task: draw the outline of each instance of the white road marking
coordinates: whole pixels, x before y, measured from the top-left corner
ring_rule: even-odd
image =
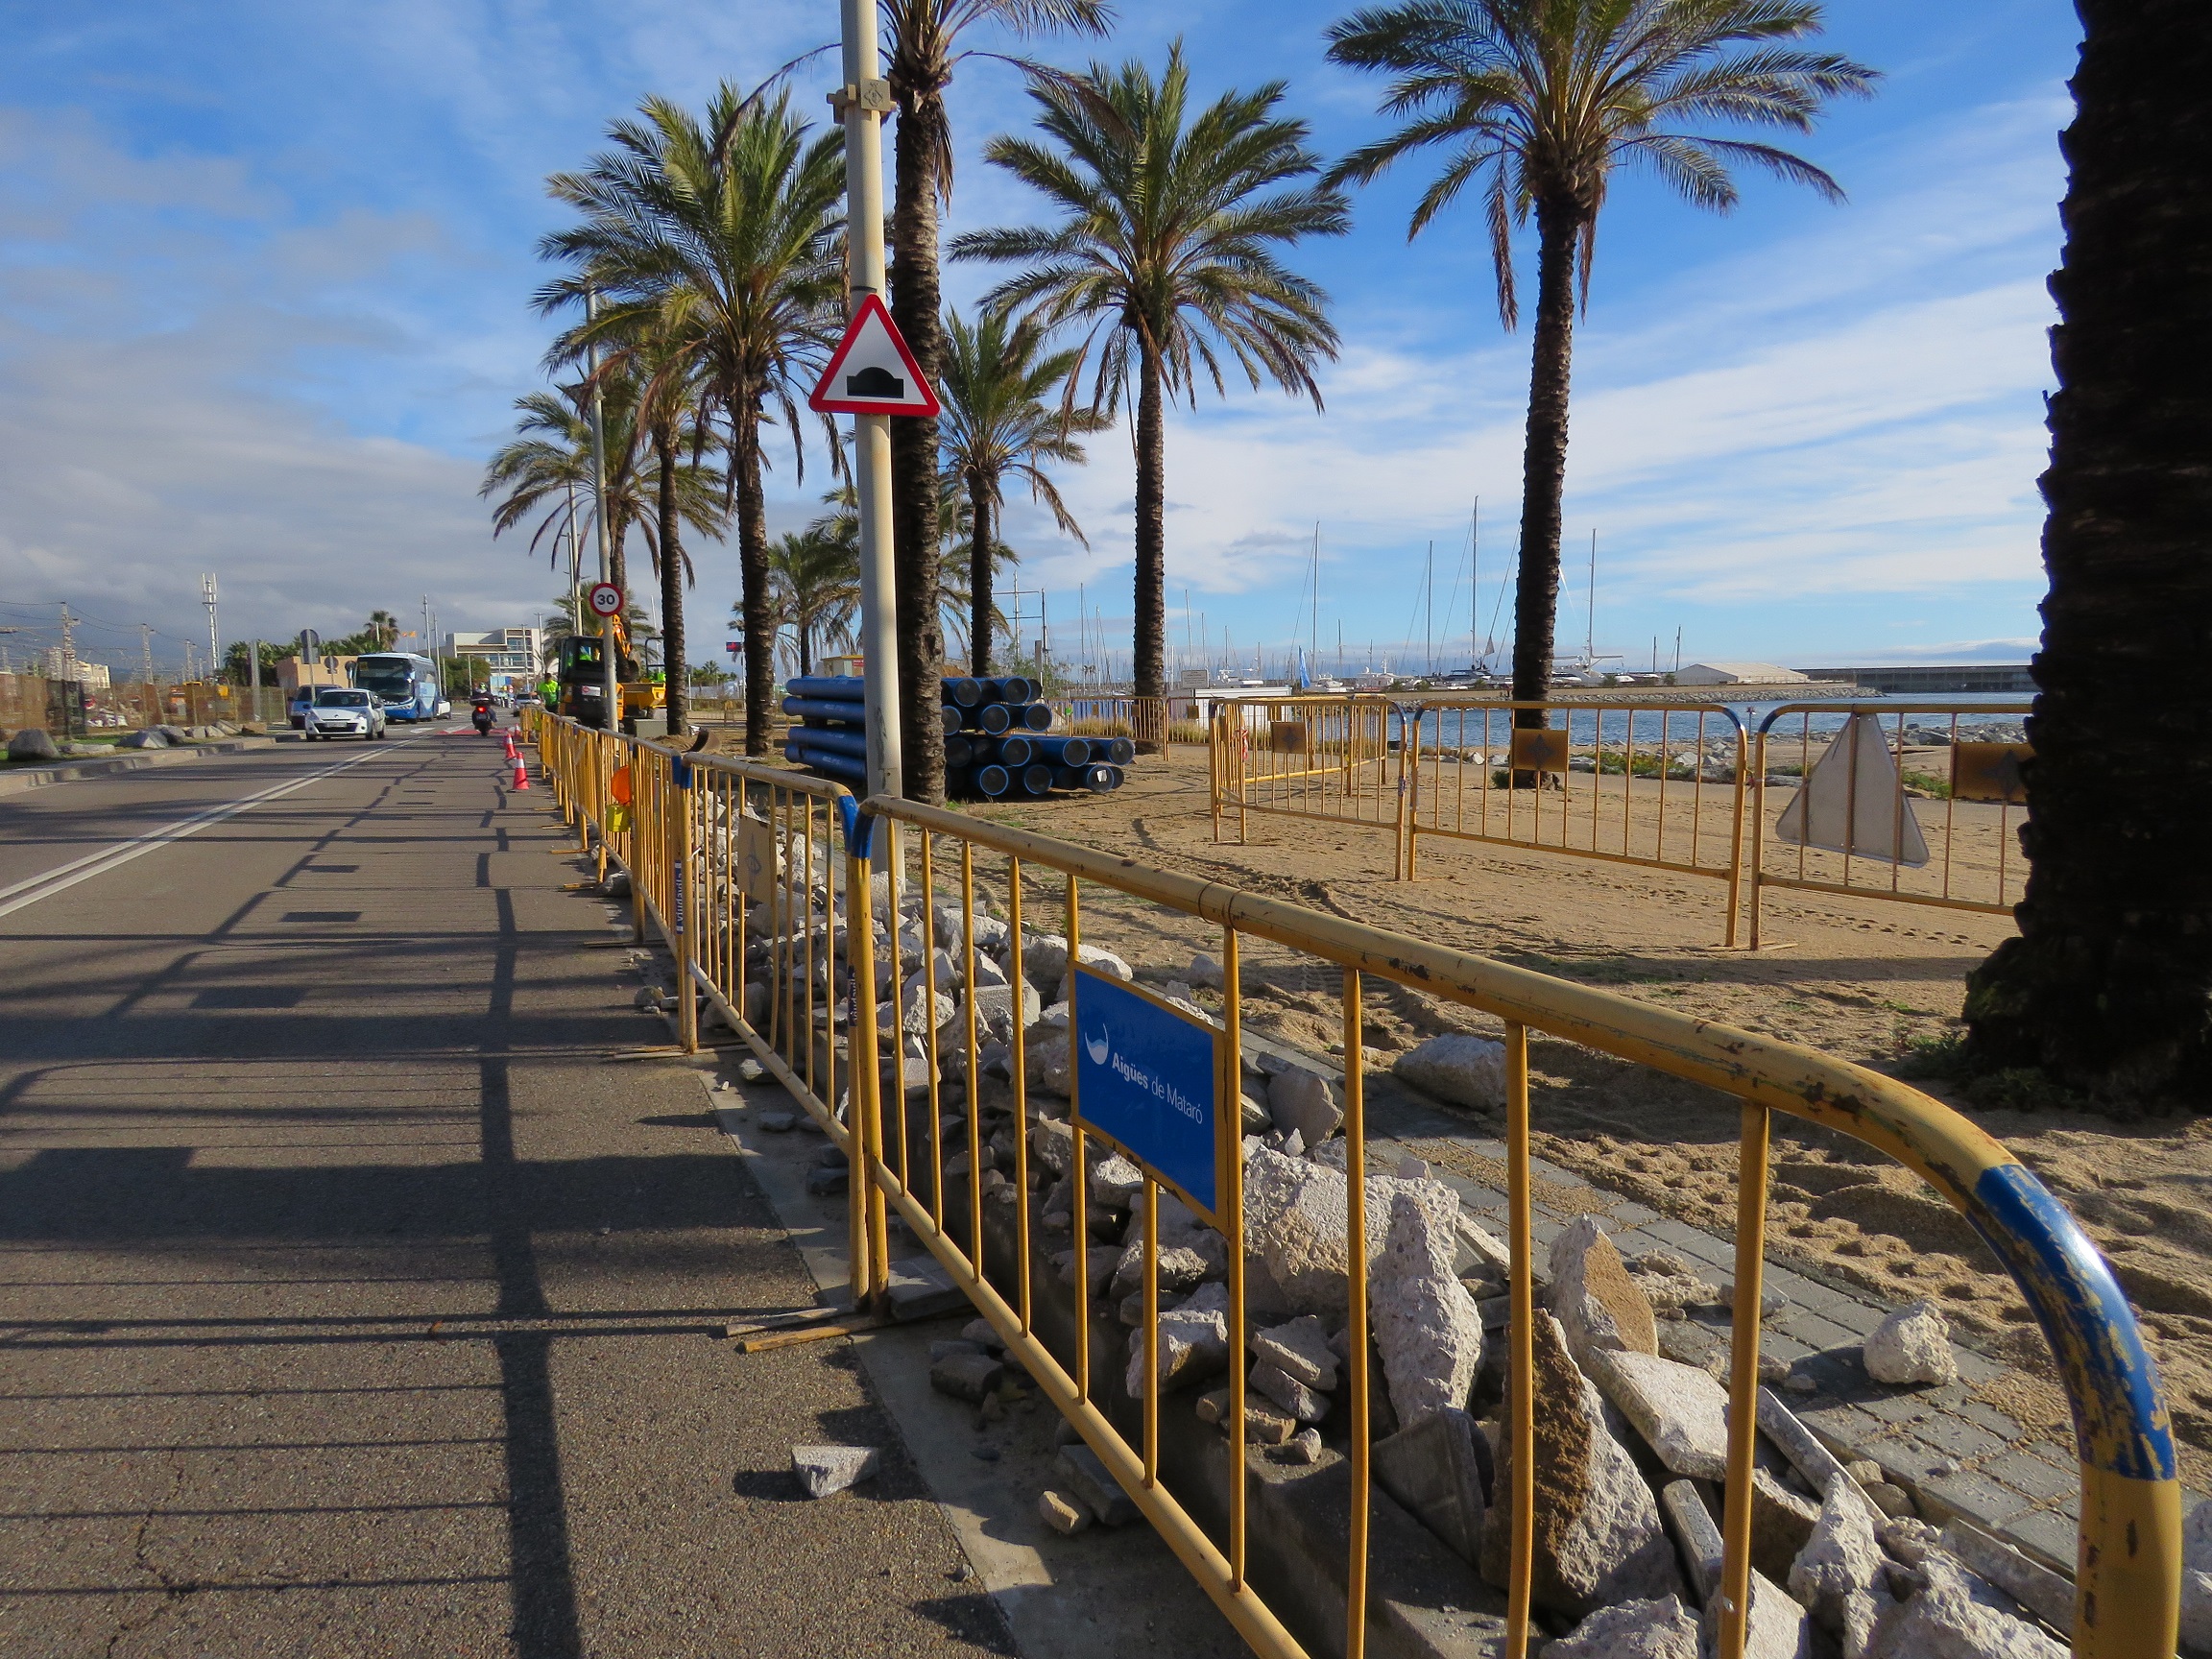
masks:
[[[7,916],[173,842],[373,758],[393,754],[394,750],[372,748],[366,753],[237,801],[217,806],[127,841],[111,845],[56,868],[0,889],[0,917]]]

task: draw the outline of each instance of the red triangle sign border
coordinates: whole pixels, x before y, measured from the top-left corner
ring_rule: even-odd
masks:
[[[941,413],[941,402],[897,326],[879,294],[865,292],[807,403],[816,412],[932,418]],[[871,316],[880,324],[924,400],[917,404],[835,395],[831,389]]]

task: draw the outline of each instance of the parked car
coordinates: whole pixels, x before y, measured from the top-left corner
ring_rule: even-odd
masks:
[[[306,726],[306,715],[313,703],[317,687],[312,685],[302,685],[295,689],[288,700],[287,709],[289,723],[293,730],[304,730]]]
[[[374,693],[363,689],[344,687],[319,687],[306,712],[304,730],[307,738],[355,736],[365,739],[382,739],[386,734],[386,717],[383,703]]]

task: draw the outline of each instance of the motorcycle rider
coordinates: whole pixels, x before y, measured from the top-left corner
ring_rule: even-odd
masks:
[[[488,693],[476,693],[472,701],[472,722],[479,735],[489,735],[493,726],[495,719]]]

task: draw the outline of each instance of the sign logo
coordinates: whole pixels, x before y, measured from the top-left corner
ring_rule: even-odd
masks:
[[[865,294],[808,402],[817,412],[935,417],[942,407],[878,295]]]
[[[590,610],[602,618],[615,616],[622,607],[624,597],[621,589],[612,583],[602,582],[591,586],[588,591],[588,603]]]
[[[1218,1109],[1221,1068],[1219,1033],[1212,1024],[1159,1000],[1131,985],[1077,964],[1070,998],[1070,1027],[1075,1039],[1075,1120],[1114,1143],[1212,1220],[1224,1184],[1222,1160],[1235,1154]]]

